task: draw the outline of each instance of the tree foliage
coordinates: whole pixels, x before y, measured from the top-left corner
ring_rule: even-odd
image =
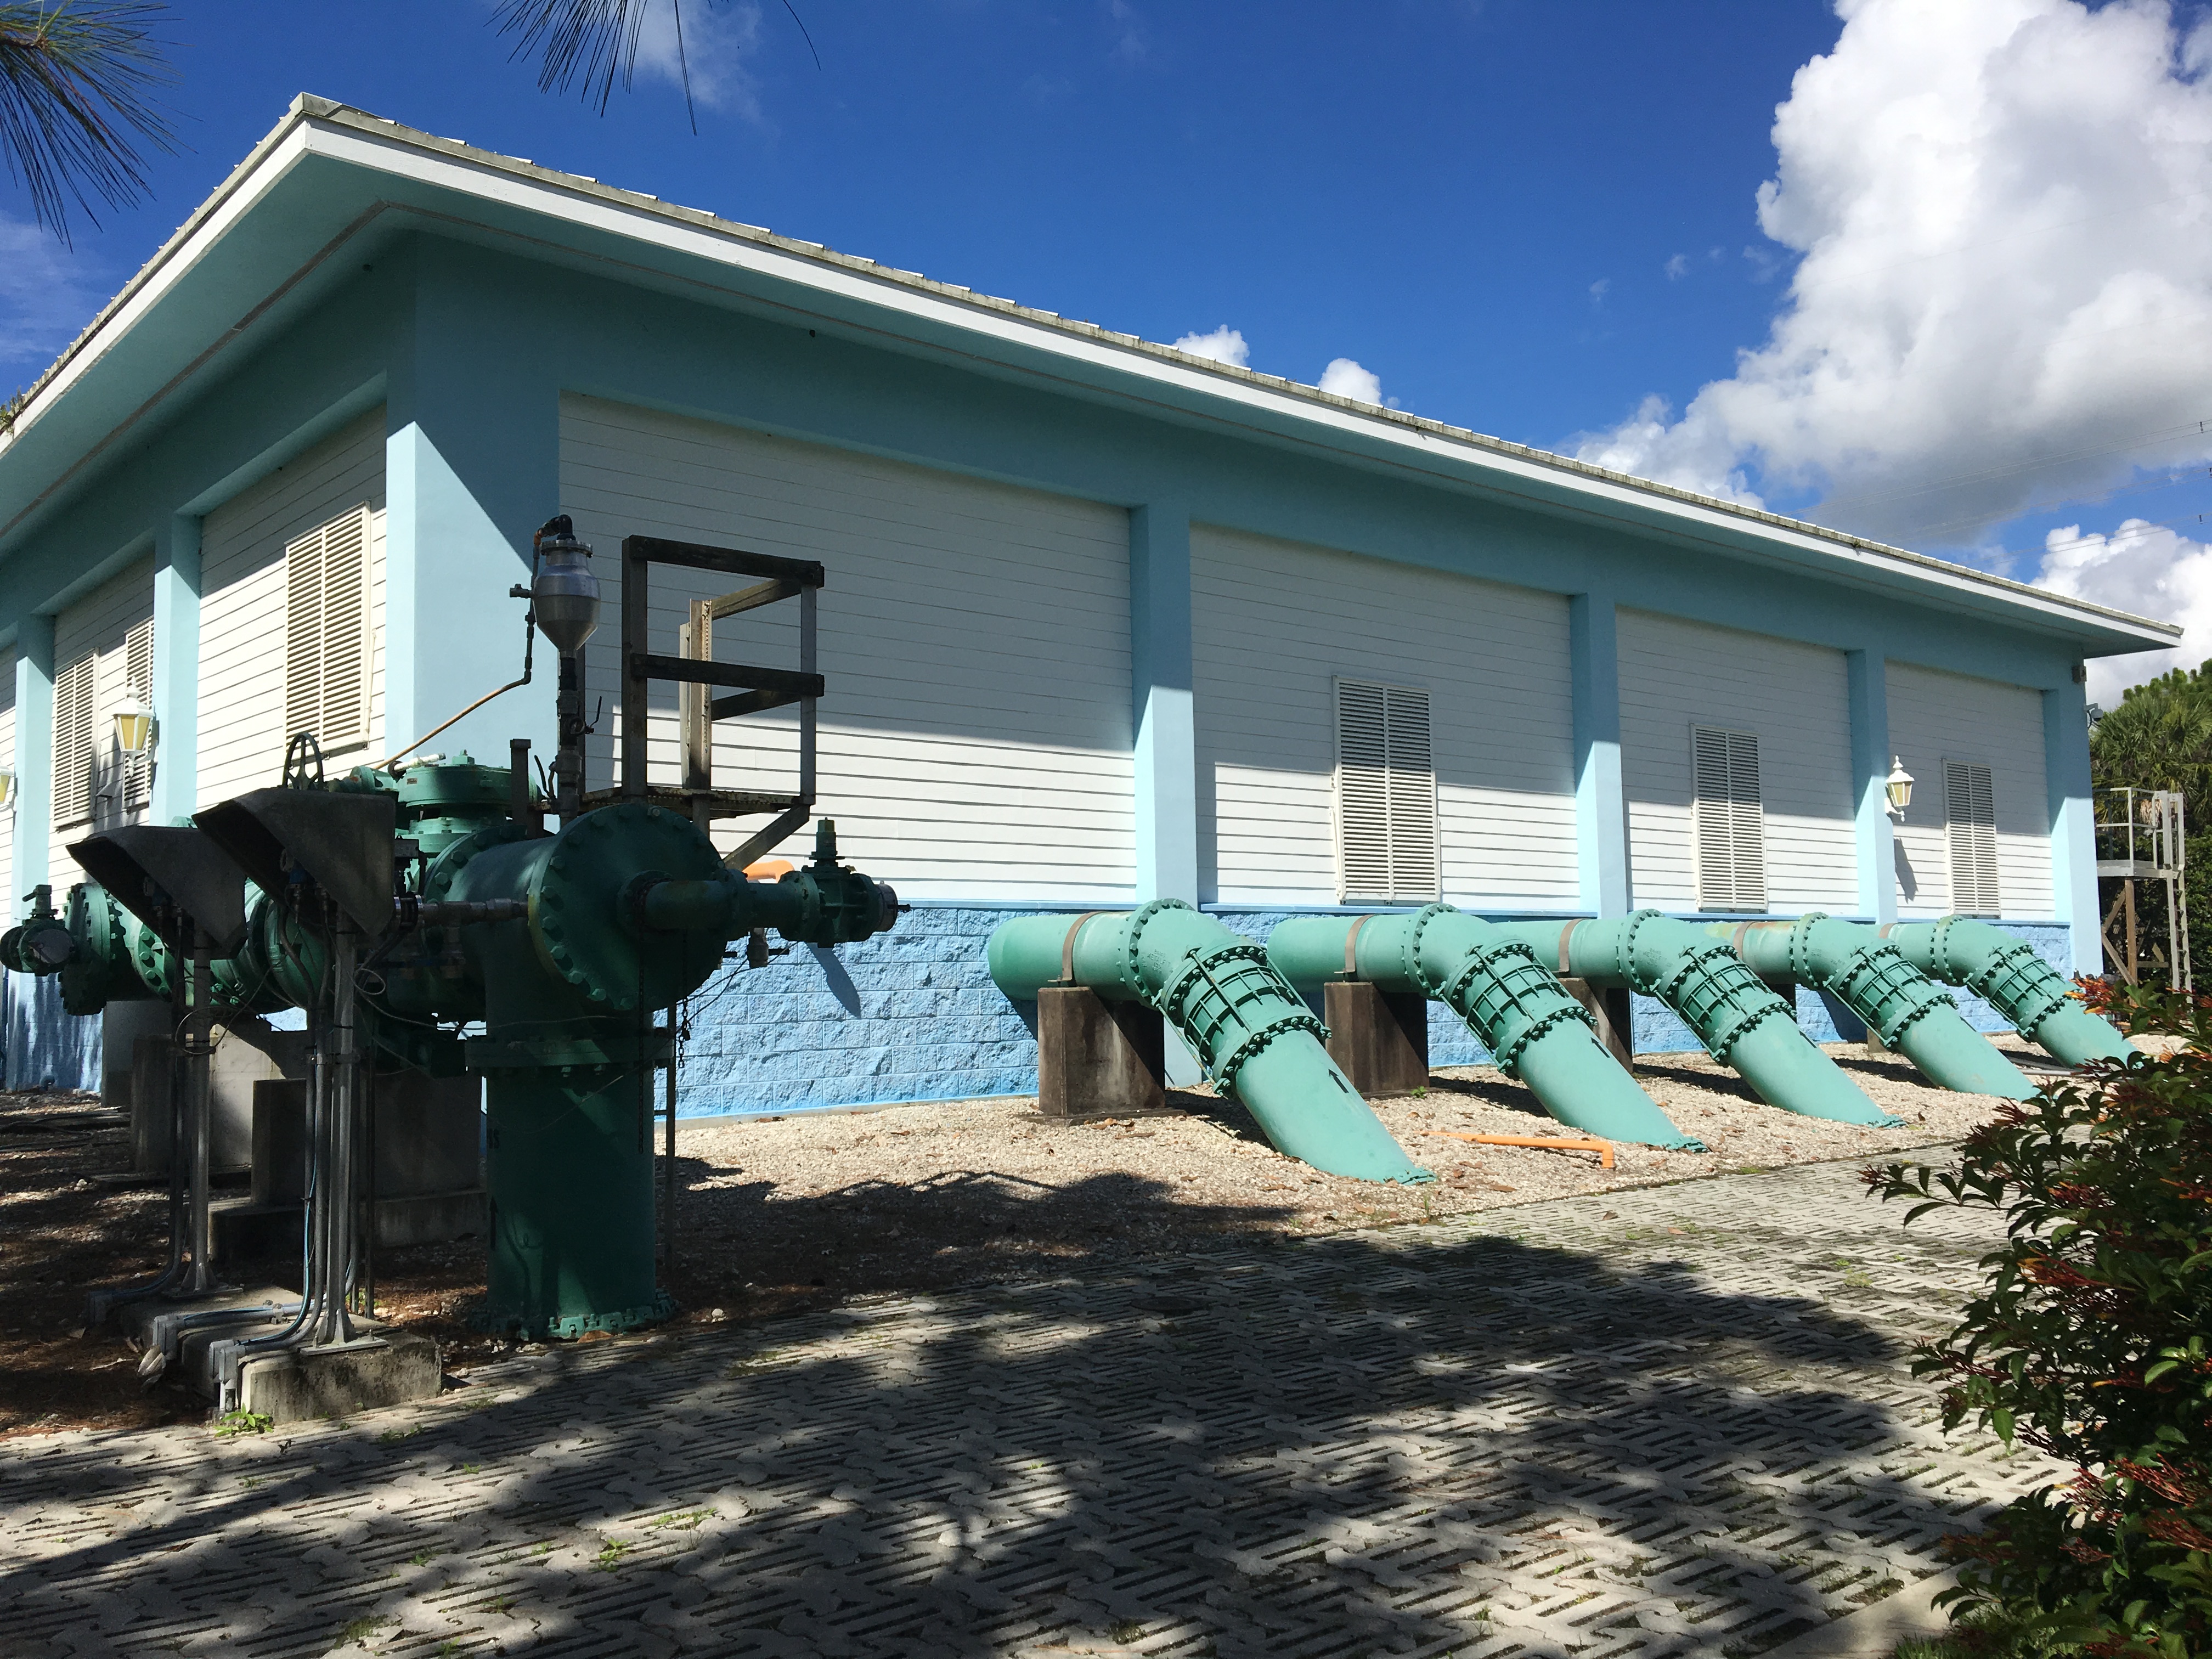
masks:
[[[96,224],[94,199],[116,209],[137,202],[148,191],[138,146],[173,151],[174,138],[156,100],[157,89],[173,78],[150,29],[167,8],[147,0],[28,3],[0,0],[0,147],[11,176],[23,183],[39,222],[67,242],[70,203]]]
[[[2212,662],[2191,671],[2179,669],[2125,692],[2121,704],[2101,715],[2090,734],[2094,787],[2100,791],[2125,787],[2179,791],[2183,796],[2187,836],[2184,887],[2189,914],[2188,938],[2191,961],[2212,968]],[[2142,915],[2145,937],[2162,940],[2166,922],[2161,904],[2149,903]]]
[[[2007,1242],[1984,1259],[1986,1282],[1948,1337],[1923,1346],[1915,1372],[1943,1378],[1946,1428],[1971,1416],[2009,1444],[2017,1438],[2070,1463],[2073,1477],[2014,1501],[1977,1537],[1949,1540],[1960,1568],[1957,1610],[1988,1612],[2106,1659],[2175,1659],[2212,1651],[2212,1001],[2151,988],[2094,987],[2093,998],[2133,1030],[2179,1036],[2184,1045],[2169,1055],[2109,1066],[2015,1104],[1966,1140],[1953,1167],[1893,1165],[1866,1175],[1881,1197],[1917,1200],[1907,1221],[1942,1206],[1999,1212],[2007,1218]]]
[[[2179,669],[2126,691],[2119,706],[2104,714],[2091,732],[2094,786],[2100,789],[2129,787],[2181,792],[2190,827],[2212,831],[2212,662],[2191,671]]]

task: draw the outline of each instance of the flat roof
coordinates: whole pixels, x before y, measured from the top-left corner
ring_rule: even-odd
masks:
[[[328,100],[301,94],[283,119],[101,311],[30,389],[0,443],[0,557],[113,444],[177,402],[227,349],[307,296],[337,252],[393,215],[525,238],[537,258],[592,265],[618,264],[628,279],[697,289],[702,266],[731,296],[804,294],[811,315],[860,321],[910,342],[1073,379],[1095,390],[1426,474],[1556,513],[1636,526],[1650,534],[1905,592],[1921,602],[2077,638],[2090,655],[2166,647],[2181,629],[1913,551],[1214,361],[1111,330],[402,125]],[[563,225],[557,243],[543,237],[548,217]],[[165,327],[144,327],[158,307]]]

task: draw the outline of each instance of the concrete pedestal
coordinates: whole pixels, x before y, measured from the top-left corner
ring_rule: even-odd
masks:
[[[336,1348],[283,1350],[250,1361],[240,1372],[239,1409],[267,1416],[278,1424],[327,1418],[436,1396],[442,1384],[441,1351],[432,1339],[390,1328],[376,1320],[356,1318],[354,1327],[368,1340]],[[219,1392],[209,1352],[218,1340],[273,1334],[290,1319],[271,1320],[270,1310],[297,1304],[298,1291],[265,1285],[195,1302],[157,1299],[125,1304],[116,1316],[126,1339],[141,1350],[155,1340],[163,1317],[238,1310],[235,1320],[216,1319],[184,1329],[179,1340],[175,1370],[212,1403]]]
[[[304,1031],[279,1031],[256,1016],[245,1016],[228,1027],[218,1026],[210,1069],[213,1112],[210,1164],[216,1171],[243,1171],[252,1161],[252,1113],[255,1085],[266,1079],[305,1078],[308,1036]],[[167,1175],[169,1165],[173,1084],[172,1047],[168,1036],[141,1036],[133,1043],[130,1094],[134,1172],[152,1176]]]
[[[1634,1054],[1632,994],[1626,989],[1599,990],[1581,978],[1562,975],[1559,984],[1590,1012],[1595,1023],[1600,1041],[1622,1066],[1632,1072]]]
[[[1364,981],[1332,981],[1325,983],[1323,1019],[1330,1031],[1327,1052],[1362,1097],[1375,1098],[1404,1096],[1427,1088],[1429,1075],[1426,999],[1417,994],[1387,994]]]
[[[1134,1115],[1165,1109],[1164,1018],[1156,1011],[1133,1002],[1108,1002],[1086,988],[1046,986],[1040,990],[1038,1002],[1039,1112],[1045,1116],[1068,1118]]]
[[[481,1167],[480,1085],[475,1078],[434,1079],[418,1072],[380,1075],[374,1084],[374,1185],[364,1183],[360,1200],[369,1211],[374,1242],[382,1249],[481,1235],[487,1224]],[[218,1260],[289,1255],[299,1252],[306,1183],[307,1083],[299,1079],[262,1079],[253,1089],[251,1193],[246,1201],[217,1206],[213,1214]]]
[[[131,1111],[137,1042],[148,1038],[167,1042],[173,1016],[169,1005],[163,1000],[111,1002],[101,1012],[102,1070],[100,1092],[102,1106],[116,1110]]]

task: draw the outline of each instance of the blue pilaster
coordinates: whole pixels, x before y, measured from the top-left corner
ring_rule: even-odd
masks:
[[[2072,972],[2094,975],[2103,972],[2091,787],[2091,769],[2084,687],[2077,681],[2042,693],[2054,913],[2069,933]]]
[[[27,908],[21,901],[33,887],[47,880],[52,818],[52,732],[54,692],[54,617],[49,614],[27,613],[17,618],[15,766],[17,780],[11,866],[13,892],[8,895],[9,915],[21,917]]]
[[[547,366],[548,347],[514,321],[479,252],[426,240],[414,250],[414,305],[395,344],[386,395],[386,748],[394,754],[520,672],[524,605],[507,596],[511,586],[528,580],[532,532],[560,509],[558,385]],[[527,736],[549,761],[554,748],[555,663],[543,650],[531,685],[504,696],[437,738],[432,748],[448,754],[465,749],[492,764],[505,764],[509,737]],[[609,556],[599,568],[604,591],[619,588],[618,562]]]
[[[149,823],[166,825],[191,814],[197,806],[197,720],[200,640],[202,521],[198,516],[174,515],[157,534],[154,583],[154,659],[151,697],[157,724]]]
[[[1189,519],[1187,508],[1179,502],[1153,502],[1130,512],[1130,629],[1134,732],[1135,896],[1140,901],[1175,896],[1196,904],[1200,896],[1192,656]]]
[[[1570,638],[1580,908],[1601,917],[1624,916],[1630,910],[1632,887],[1622,776],[1616,606],[1611,593],[1583,592],[1569,597]]]
[[[1200,897],[1191,606],[1189,513],[1181,501],[1158,501],[1133,508],[1130,514],[1130,629],[1133,720],[1133,797],[1137,900],[1172,897],[1196,904]],[[1166,1070],[1170,1084],[1194,1085],[1204,1077],[1196,1058],[1171,1028],[1166,1034]]]
[[[1895,921],[1897,915],[1894,826],[1887,809],[1886,784],[1893,763],[1886,691],[1887,659],[1882,650],[1869,647],[1846,652],[1847,691],[1852,769],[1858,909],[1879,926]]]

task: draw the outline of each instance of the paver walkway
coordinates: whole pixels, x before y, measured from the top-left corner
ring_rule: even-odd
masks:
[[[1934,1545],[2044,1474],[2035,1460],[1938,1431],[1931,1389],[1905,1372],[1909,1340],[1944,1323],[1991,1236],[1983,1223],[1934,1216],[1910,1229],[1832,1164],[1555,1202],[1449,1223],[1258,1247],[925,1298],[901,1297],[721,1334],[598,1345],[484,1367],[436,1404],[257,1437],[218,1441],[199,1428],[15,1441],[0,1452],[0,1650],[15,1656],[144,1651],[315,1654],[362,1638],[374,1653],[1352,1656],[1751,1654],[1937,1570]]]

